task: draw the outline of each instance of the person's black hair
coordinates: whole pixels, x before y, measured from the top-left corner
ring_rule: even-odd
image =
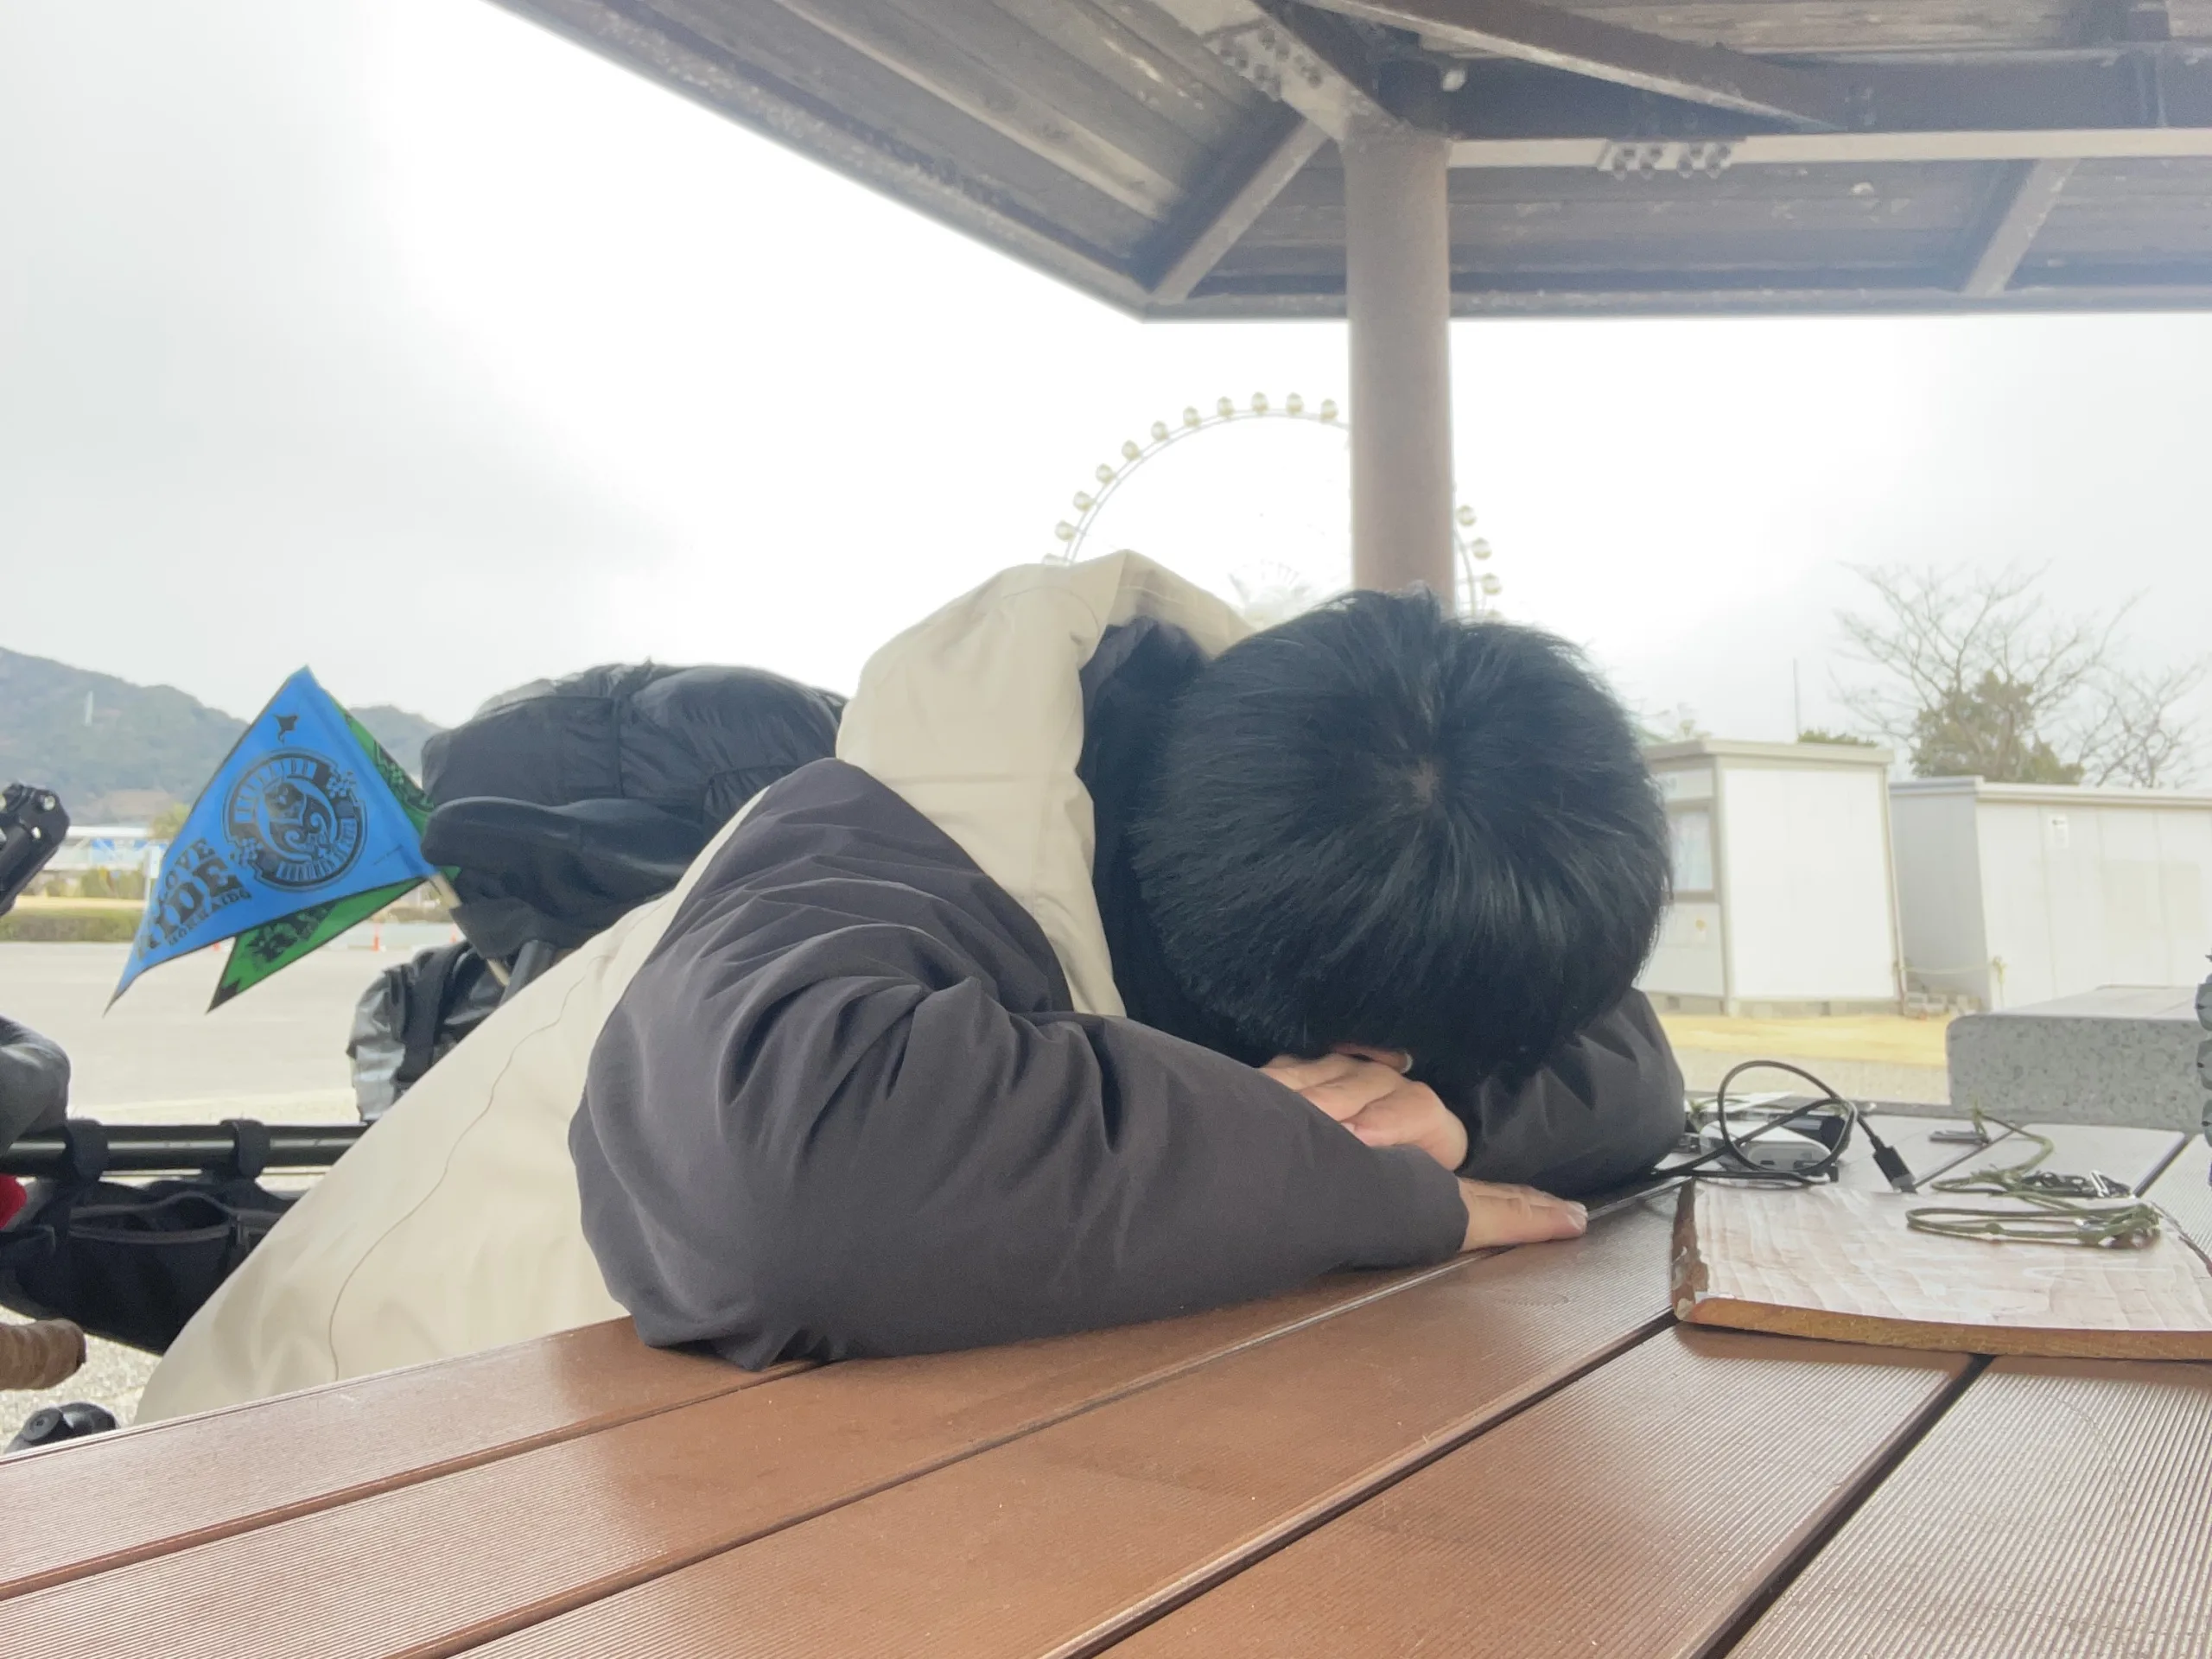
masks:
[[[1136,880],[1167,967],[1191,999],[1255,1055],[1317,1054],[1345,1042],[1410,1052],[1421,1076],[1465,1084],[1532,1071],[1628,992],[1650,948],[1670,887],[1665,813],[1627,714],[1572,646],[1540,631],[1497,621],[1455,620],[1425,590],[1400,594],[1354,594],[1237,644],[1205,667],[1176,701],[1133,832]]]

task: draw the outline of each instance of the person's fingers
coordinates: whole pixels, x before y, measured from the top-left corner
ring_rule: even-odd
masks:
[[[1347,1123],[1404,1085],[1396,1074],[1379,1066],[1362,1061],[1357,1070],[1342,1077],[1306,1087],[1299,1090],[1310,1103],[1339,1122]]]
[[[1351,1075],[1365,1063],[1353,1056],[1334,1053],[1317,1057],[1279,1056],[1259,1069],[1288,1086],[1300,1091]]]
[[[1408,1082],[1395,1065],[1343,1051],[1313,1061],[1282,1056],[1261,1069],[1374,1147],[1411,1145],[1430,1154],[1446,1168],[1456,1169],[1467,1155],[1465,1128],[1427,1086]]]
[[[1330,1055],[1311,1062],[1281,1058],[1262,1068],[1263,1072],[1303,1096],[1310,1103],[1342,1122],[1402,1084],[1396,1073],[1376,1064],[1351,1056]]]
[[[1409,1073],[1413,1062],[1412,1056],[1405,1051],[1377,1048],[1357,1044],[1338,1044],[1332,1052],[1363,1058],[1389,1067],[1402,1076]]]
[[[1459,1183],[1468,1218],[1463,1250],[1570,1238],[1580,1236],[1586,1230],[1587,1217],[1584,1206],[1531,1188],[1462,1180]]]
[[[1448,1169],[1457,1169],[1467,1156],[1468,1139],[1465,1125],[1432,1091],[1419,1086],[1402,1084],[1398,1089],[1369,1105],[1344,1123],[1365,1144],[1378,1147],[1409,1144],[1427,1154]]]

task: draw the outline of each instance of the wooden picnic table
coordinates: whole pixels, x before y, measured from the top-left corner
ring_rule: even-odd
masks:
[[[2190,1656],[2212,1653],[2212,1365],[1974,1359],[1678,1327],[1668,1311],[1669,1198],[1605,1214],[1582,1241],[1495,1253],[1413,1273],[1339,1278],[1272,1301],[1157,1324],[977,1352],[748,1374],[702,1357],[645,1350],[620,1323],[48,1449],[0,1463],[0,1650],[32,1656],[388,1659],[392,1656],[969,1656],[1478,1655]],[[2212,1231],[2204,1142],[2147,1131],[2063,1128],[2057,1165],[2120,1175]],[[1886,1122],[1916,1173],[2010,1153],[1929,1140],[1940,1122]]]

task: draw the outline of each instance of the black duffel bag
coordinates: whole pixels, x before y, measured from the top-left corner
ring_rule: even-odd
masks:
[[[67,1173],[35,1184],[24,1207],[0,1235],[0,1305],[32,1318],[67,1318],[90,1333],[155,1353],[163,1352],[192,1316],[270,1230],[296,1199],[263,1189],[257,1179],[267,1159],[267,1130],[257,1122],[230,1120],[239,1148],[232,1166],[190,1178],[128,1184],[106,1180],[107,1144],[99,1124],[75,1119],[63,1128],[71,1165]]]
[[[425,952],[383,975],[359,1001],[349,1045],[358,1107],[365,1121],[375,1121],[499,1005],[502,986],[518,989],[557,958],[675,887],[702,849],[749,798],[793,771],[833,754],[844,699],[760,670],[724,666],[675,667],[649,664],[601,666],[495,696],[463,725],[432,736],[423,746],[423,783],[435,806],[421,837],[424,857],[448,872],[458,901],[451,914],[467,944]]]
[[[358,1110],[365,1123],[377,1121],[443,1056],[491,1015],[501,1000],[503,988],[484,958],[466,941],[426,950],[380,974],[358,1001],[346,1046]]]
[[[461,902],[452,913],[460,931],[485,957],[505,964],[532,940],[566,952],[676,884],[692,859],[751,797],[796,769],[833,754],[844,699],[760,670],[724,666],[677,667],[652,664],[601,666],[501,695],[460,727],[434,734],[423,746],[423,783],[435,806],[423,833],[423,855],[449,870]]]

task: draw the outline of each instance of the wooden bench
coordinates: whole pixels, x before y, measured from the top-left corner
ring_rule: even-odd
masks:
[[[1274,1301],[1154,1325],[968,1354],[747,1374],[701,1358],[646,1351],[619,1324],[52,1449],[0,1463],[0,1643],[25,1655],[391,1659],[391,1656],[1236,1655],[2202,1655],[2212,1643],[2212,1366],[1983,1361],[1679,1328],[1667,1310],[1668,1198],[1603,1215],[1585,1240],[1328,1282]],[[2122,1176],[2204,1221],[2205,1146],[2144,1130],[2066,1129],[2058,1162]],[[1888,1123],[1917,1173],[2008,1154],[1929,1140],[1942,1124]]]

